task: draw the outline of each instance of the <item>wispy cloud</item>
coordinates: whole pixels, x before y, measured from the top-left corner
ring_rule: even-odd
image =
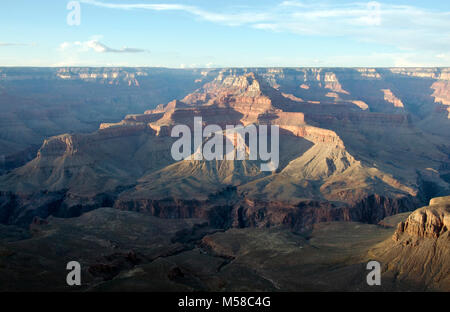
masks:
[[[14,43],[0,42],[0,47],[13,47],[24,46],[22,47],[29,46],[35,46],[38,44],[34,43]]]
[[[119,49],[112,48],[102,43],[97,39],[93,39],[83,42],[79,41],[71,42],[64,42],[59,46],[59,50],[62,51],[71,50],[78,47],[78,52],[82,52],[93,51],[99,53],[137,53],[148,52],[148,50],[133,48],[124,47]]]
[[[270,18],[270,14],[265,12],[241,12],[219,13],[206,10],[194,6],[179,4],[125,4],[111,3],[93,0],[81,0],[82,3],[93,5],[98,7],[127,10],[140,9],[156,11],[183,11],[208,21],[226,24],[231,26],[235,26],[260,22]]]
[[[348,37],[356,40],[392,46],[401,49],[421,49],[431,51],[444,52],[450,50],[450,12],[443,12],[406,5],[398,5],[381,3],[374,1],[365,2],[331,3],[327,1],[318,1],[314,3],[297,1],[283,1],[270,7],[260,6],[241,8],[223,8],[218,12],[192,5],[159,3],[146,3],[124,4],[93,0],[81,0],[82,3],[105,8],[127,10],[176,11],[186,12],[200,19],[216,23],[234,26],[245,26],[268,31],[296,33],[300,35],[342,37]]]

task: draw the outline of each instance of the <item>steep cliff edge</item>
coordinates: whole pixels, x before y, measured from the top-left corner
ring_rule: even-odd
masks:
[[[404,221],[398,224],[396,232],[391,238],[376,246],[369,252],[369,256],[378,260],[382,263],[385,276],[394,279],[398,285],[422,285],[422,290],[439,290],[450,291],[450,196],[445,197],[435,198],[430,201],[429,206],[418,209],[414,212]]]

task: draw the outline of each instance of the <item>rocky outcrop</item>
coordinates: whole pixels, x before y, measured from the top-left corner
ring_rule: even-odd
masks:
[[[449,230],[450,222],[450,196],[431,199],[430,205],[419,209],[410,214],[406,220],[399,223],[396,231],[393,236],[389,239],[371,249],[369,253],[369,257],[379,260],[383,265],[384,275],[386,279],[393,279],[397,285],[403,285],[407,287],[412,285],[417,288],[423,290],[437,290],[450,291],[450,234]]]
[[[446,106],[450,106],[450,81],[437,81],[433,83],[431,87],[434,91],[432,95],[434,98],[435,96],[435,101],[436,103],[440,102],[442,104]]]
[[[450,197],[431,198],[429,207],[422,208],[417,210],[409,216],[405,222],[399,223],[397,230],[394,236],[394,240],[399,240],[404,235],[408,235],[415,238],[430,238],[437,239],[442,236],[446,235],[450,228]]]
[[[61,156],[65,154],[72,154],[76,152],[80,141],[80,136],[74,136],[67,134],[65,134],[45,140],[43,144],[37,153],[37,157],[56,157]]]
[[[328,144],[339,147],[344,147],[344,144],[340,137],[333,131],[321,128],[314,127],[310,126],[297,126],[285,125],[281,124],[280,128],[290,131],[294,135],[305,138],[306,139],[317,144],[323,143]]]
[[[396,97],[390,89],[384,89],[380,90],[384,93],[384,100],[394,105],[394,107],[403,108],[404,106],[401,100]]]

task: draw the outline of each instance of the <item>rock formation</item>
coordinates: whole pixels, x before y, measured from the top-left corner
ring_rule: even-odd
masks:
[[[448,117],[449,69],[299,68],[252,68],[179,71],[160,69],[94,69],[80,68],[19,70],[0,68],[0,103],[18,103],[19,111],[11,110],[11,104],[0,116],[1,120],[42,120],[39,136],[32,136],[28,121],[10,127],[3,122],[0,150],[11,149],[14,153],[0,158],[6,171],[0,177],[0,279],[11,276],[4,264],[11,259],[10,272],[26,273],[29,254],[44,260],[33,262],[33,276],[43,274],[53,281],[48,265],[64,254],[75,255],[77,248],[63,247],[68,244],[85,248],[78,255],[86,263],[90,290],[117,290],[126,287],[182,290],[366,290],[364,261],[377,258],[383,265],[384,290],[448,290],[449,234],[448,197],[433,199],[428,207],[417,210],[395,228],[392,224],[405,214],[427,203],[431,198],[450,194],[450,123]],[[177,162],[171,157],[172,129],[179,124],[193,128],[194,117],[202,117],[203,125],[254,125],[257,129],[267,125],[279,125],[279,167],[272,171],[261,171],[261,160],[197,160],[189,156]],[[36,103],[13,92],[12,87],[30,78],[62,91],[50,99],[55,103],[72,92],[85,91],[58,111],[25,108],[45,106],[49,102],[36,95]],[[94,131],[83,126],[67,129],[80,116],[96,115]],[[248,156],[250,147],[245,137],[224,137],[230,143],[245,142],[244,154]],[[0,283],[5,289],[37,289],[41,284],[33,279],[33,285],[12,287],[9,283]],[[37,138],[44,138],[41,147],[29,147]],[[154,234],[149,248],[140,241]],[[22,141],[12,134],[15,130],[24,136]],[[78,246],[74,233],[83,238]],[[41,246],[53,246],[55,254]],[[208,144],[211,137],[204,137],[202,145]],[[28,93],[26,83],[19,90]],[[93,250],[103,253],[95,259]],[[123,119],[112,118],[120,113]],[[59,284],[51,289],[62,290]],[[59,124],[52,129],[48,123]]]
[[[385,277],[394,279],[395,283],[404,287],[408,285],[413,285],[416,287],[421,287],[421,290],[439,290],[450,291],[450,196],[444,197],[434,198],[430,201],[429,206],[423,207],[410,214],[406,220],[399,223],[393,236],[389,239],[373,248],[370,253],[370,256],[380,260],[383,265]]]
[[[406,112],[389,111],[387,105],[384,112],[373,111],[373,101],[364,106],[362,100],[352,96],[352,78],[362,83],[380,84],[381,100],[386,101],[395,107],[405,110],[409,106],[395,96],[390,87],[381,87],[385,76],[391,79],[393,73],[374,70],[324,70],[320,69],[264,70],[219,70],[215,78],[181,100],[174,100],[142,114],[127,115],[120,123],[102,123],[97,131],[89,134],[64,134],[47,139],[37,153],[37,157],[24,166],[0,178],[0,190],[5,192],[3,205],[9,207],[4,214],[4,222],[22,224],[36,215],[76,216],[81,213],[107,204],[118,208],[145,211],[164,217],[203,217],[214,223],[235,226],[242,224],[257,226],[289,224],[298,231],[304,230],[321,221],[349,220],[375,223],[389,215],[413,209],[425,197],[448,192],[449,184],[441,178],[449,170],[448,143],[439,136],[423,133],[416,135],[419,130]],[[278,125],[280,129],[280,164],[277,170],[269,174],[260,171],[258,161],[206,161],[187,160],[176,162],[170,157],[170,148],[174,139],[170,137],[171,129],[179,123],[193,127],[194,116],[201,116],[204,124],[233,125]],[[12,202],[11,198],[34,198],[48,193],[55,208],[34,208],[22,200]],[[224,203],[214,202],[211,198],[230,188],[236,189]],[[120,75],[106,73],[102,78],[96,74],[84,79],[119,79]],[[338,95],[334,104],[320,101],[331,91]],[[215,221],[210,218],[218,211],[227,216],[226,220]],[[429,168],[442,171],[433,176],[427,173]],[[248,202],[256,202],[262,209],[248,206]],[[414,135],[416,149],[409,145]],[[23,218],[20,212],[26,208],[27,213]],[[308,90],[299,86],[309,84]],[[303,209],[309,205],[316,208]]]

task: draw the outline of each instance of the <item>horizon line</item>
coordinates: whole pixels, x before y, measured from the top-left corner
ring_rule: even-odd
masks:
[[[40,66],[18,65],[0,65],[0,68],[48,68],[46,69],[55,68],[141,68],[164,69],[191,70],[198,69],[206,70],[229,69],[252,69],[277,68],[281,69],[298,68],[362,68],[381,69],[404,68],[416,68],[439,69],[450,69],[450,65],[446,66],[240,66],[198,67],[188,67],[184,68],[178,67],[154,66],[123,66],[119,65],[115,66],[104,66],[94,65],[90,66],[86,65],[80,66],[75,65],[61,66]]]

